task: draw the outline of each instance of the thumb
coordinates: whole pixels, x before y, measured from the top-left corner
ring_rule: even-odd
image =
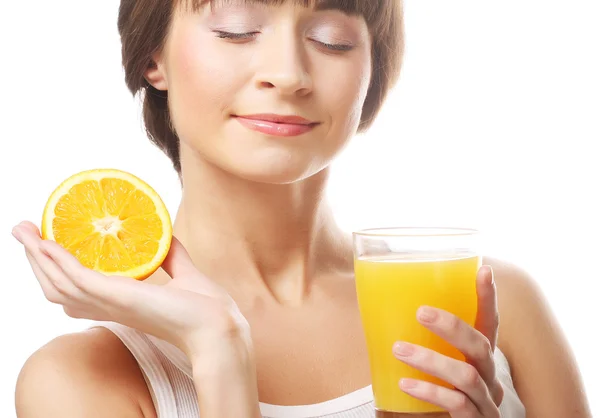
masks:
[[[211,280],[197,269],[189,254],[181,242],[173,235],[169,252],[161,267],[173,280],[165,285],[196,292],[201,292],[209,294],[214,294],[219,291],[217,285]]]
[[[482,266],[479,270],[476,281],[477,295],[478,304],[475,324],[475,328],[488,338],[493,350],[496,346],[499,322],[499,318],[497,306],[497,300],[496,287],[493,276],[493,269],[489,266]]]
[[[174,236],[173,236],[168,254],[162,264],[162,269],[173,279],[198,275],[198,272],[189,254],[181,242]]]

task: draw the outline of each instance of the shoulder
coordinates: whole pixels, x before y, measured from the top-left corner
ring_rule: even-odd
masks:
[[[100,417],[111,416],[116,418],[135,417],[145,418],[156,417],[151,397],[140,369],[132,355],[116,336],[106,328],[94,328],[87,331],[60,336],[39,349],[30,356],[23,366],[18,378],[16,388],[16,401],[17,417],[24,418],[43,416],[48,417]]]
[[[509,325],[521,316],[528,311],[538,310],[542,308],[548,308],[542,291],[537,282],[528,271],[517,265],[501,259],[490,257],[484,257],[482,264],[491,266],[492,268],[496,285],[498,302],[498,308],[503,325]]]
[[[549,338],[546,327],[557,327],[557,322],[541,288],[531,274],[521,267],[508,261],[490,257],[483,257],[483,264],[492,267],[497,290],[498,308],[500,319],[498,345],[510,360],[515,354],[522,344],[534,338],[545,339]],[[535,326],[535,335],[528,334],[528,326]]]
[[[536,333],[539,338],[545,338],[545,327],[557,327],[557,321],[537,280],[525,269],[511,262],[491,257],[483,257],[483,264],[492,267],[497,290],[498,308],[500,319],[500,326],[498,340],[498,345],[510,358],[520,343],[536,336],[537,335],[525,335],[527,324],[536,326]]]
[[[509,362],[515,387],[530,416],[542,416],[550,418],[568,416],[591,417],[581,376],[574,355],[557,319],[536,279],[524,269],[509,262],[493,258],[484,257],[483,264],[492,266],[497,290],[499,321],[498,346],[506,356]]]

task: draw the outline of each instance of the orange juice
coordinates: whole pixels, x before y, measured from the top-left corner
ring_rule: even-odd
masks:
[[[368,348],[375,405],[376,409],[384,411],[415,413],[443,411],[439,407],[416,399],[400,390],[399,384],[400,378],[410,378],[428,381],[451,388],[447,383],[405,364],[394,357],[391,349],[395,341],[404,341],[424,346],[451,357],[465,361],[464,356],[456,349],[420,324],[416,318],[417,309],[424,304],[443,309],[456,315],[473,326],[477,309],[476,284],[476,273],[481,264],[481,258],[470,253],[447,256],[441,255],[394,255],[360,257],[354,261],[359,306]]]

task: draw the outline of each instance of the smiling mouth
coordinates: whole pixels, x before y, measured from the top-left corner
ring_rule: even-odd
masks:
[[[316,126],[320,125],[320,122],[314,122],[302,117],[293,115],[289,116],[269,114],[260,114],[255,115],[233,115],[234,118],[243,126],[251,130],[271,136],[284,137],[292,137],[301,135],[312,131]]]

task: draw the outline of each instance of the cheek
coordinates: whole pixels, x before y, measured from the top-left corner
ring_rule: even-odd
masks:
[[[336,76],[323,80],[323,86],[324,96],[333,121],[333,128],[337,130],[342,130],[345,132],[349,130],[355,130],[359,124],[363,106],[369,86],[371,74],[370,58],[367,57],[354,65],[347,67],[344,71],[337,72]]]
[[[215,50],[212,42],[189,36],[173,43],[177,48],[170,51],[170,65],[168,69],[169,79],[169,96],[171,115],[179,134],[183,138],[200,135],[218,127],[220,122],[225,116],[226,109],[230,107],[234,94],[238,87],[232,65],[224,65],[228,60],[223,57],[221,52]]]

